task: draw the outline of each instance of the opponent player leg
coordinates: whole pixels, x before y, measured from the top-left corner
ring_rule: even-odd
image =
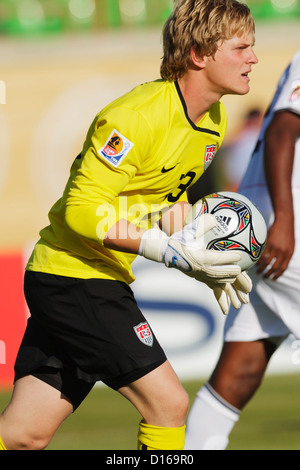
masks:
[[[253,396],[260,385],[270,358],[276,349],[276,345],[267,340],[244,342],[228,342],[224,343],[220,358],[214,371],[209,381],[198,393],[188,417],[185,449],[204,450],[217,450],[226,449],[228,442],[228,437],[239,417],[241,411]]]
[[[222,351],[219,361],[209,381],[209,383],[214,390],[233,406],[240,410],[242,410],[252,397],[260,385],[265,373],[267,366],[272,355],[277,348],[275,344],[268,340],[262,340],[243,342],[225,342]]]
[[[142,415],[143,419],[140,424],[138,437],[139,441],[138,448],[152,450],[178,450],[183,449],[184,444],[185,426],[185,421],[189,402],[188,395],[181,385],[178,378],[173,369],[168,361],[166,362],[145,376],[125,387],[120,388],[118,391],[132,403]]]
[[[69,400],[64,397],[61,392],[39,379],[29,375],[16,381],[10,403],[0,417],[0,434],[3,446],[9,450],[38,450],[43,449],[48,445],[56,431],[64,420],[73,412],[73,407]]]

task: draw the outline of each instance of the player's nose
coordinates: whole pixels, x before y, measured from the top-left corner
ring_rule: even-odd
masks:
[[[258,63],[259,61],[259,60],[253,49],[251,47],[250,52],[248,62],[249,63],[253,65]]]

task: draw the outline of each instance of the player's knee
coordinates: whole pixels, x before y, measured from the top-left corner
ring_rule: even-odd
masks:
[[[189,409],[189,396],[187,392],[183,389],[182,388],[182,393],[180,399],[180,400],[182,411],[183,416],[185,416],[185,418],[187,414]]]
[[[169,398],[169,408],[177,421],[178,421],[178,426],[181,425],[180,423],[184,424],[188,412],[189,406],[189,397],[186,391],[182,388],[177,391],[178,392],[170,397]]]
[[[248,393],[252,392],[252,394],[258,389],[261,384],[264,374],[264,370],[258,367],[254,367],[256,368],[248,369],[247,373],[241,374],[240,381],[240,386],[245,389],[249,391]]]
[[[189,399],[188,395],[184,389],[180,387],[180,389],[175,390],[167,396],[161,395],[159,401],[157,399],[144,409],[143,417],[147,423],[153,424],[164,427],[179,427],[184,425],[188,411],[189,405]]]
[[[236,376],[236,381],[239,382],[239,386],[248,388],[252,388],[253,390],[257,389],[260,385],[265,373],[266,367],[266,363],[258,358],[249,358],[249,360],[244,362],[240,367],[232,371],[232,377]]]
[[[52,436],[43,436],[36,433],[32,433],[24,431],[24,433],[20,430],[16,432],[11,436],[6,436],[7,448],[10,450],[43,450],[49,445]]]
[[[249,364],[243,368],[237,369],[227,374],[223,374],[222,379],[217,382],[210,381],[212,387],[216,390],[218,394],[225,398],[231,404],[239,409],[243,409],[259,388],[263,378],[265,370],[256,364]]]
[[[24,439],[20,441],[19,440],[18,447],[20,450],[45,450],[48,445],[50,441],[51,440],[39,438],[33,439],[29,436],[27,436],[29,437]]]

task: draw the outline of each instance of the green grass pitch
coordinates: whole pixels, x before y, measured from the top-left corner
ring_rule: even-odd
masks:
[[[262,386],[243,412],[239,421],[231,434],[228,450],[300,450],[300,402],[299,398],[300,382],[299,376],[295,375],[266,376]],[[123,398],[117,393],[105,387],[95,387],[86,400],[74,414],[62,425],[47,450],[135,450],[137,430],[140,417],[139,413]],[[189,393],[192,402],[201,382],[184,382],[184,386]],[[2,411],[8,402],[10,393],[0,392],[0,410]]]

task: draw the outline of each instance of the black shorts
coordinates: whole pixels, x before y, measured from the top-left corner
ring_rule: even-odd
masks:
[[[98,380],[116,390],[142,377],[166,361],[166,357],[161,347],[136,303],[132,290],[127,284],[118,281],[95,279],[81,279],[28,271],[25,273],[24,288],[25,296],[31,315],[15,362],[15,381],[26,375],[34,375],[62,392],[72,403],[75,410]]]

